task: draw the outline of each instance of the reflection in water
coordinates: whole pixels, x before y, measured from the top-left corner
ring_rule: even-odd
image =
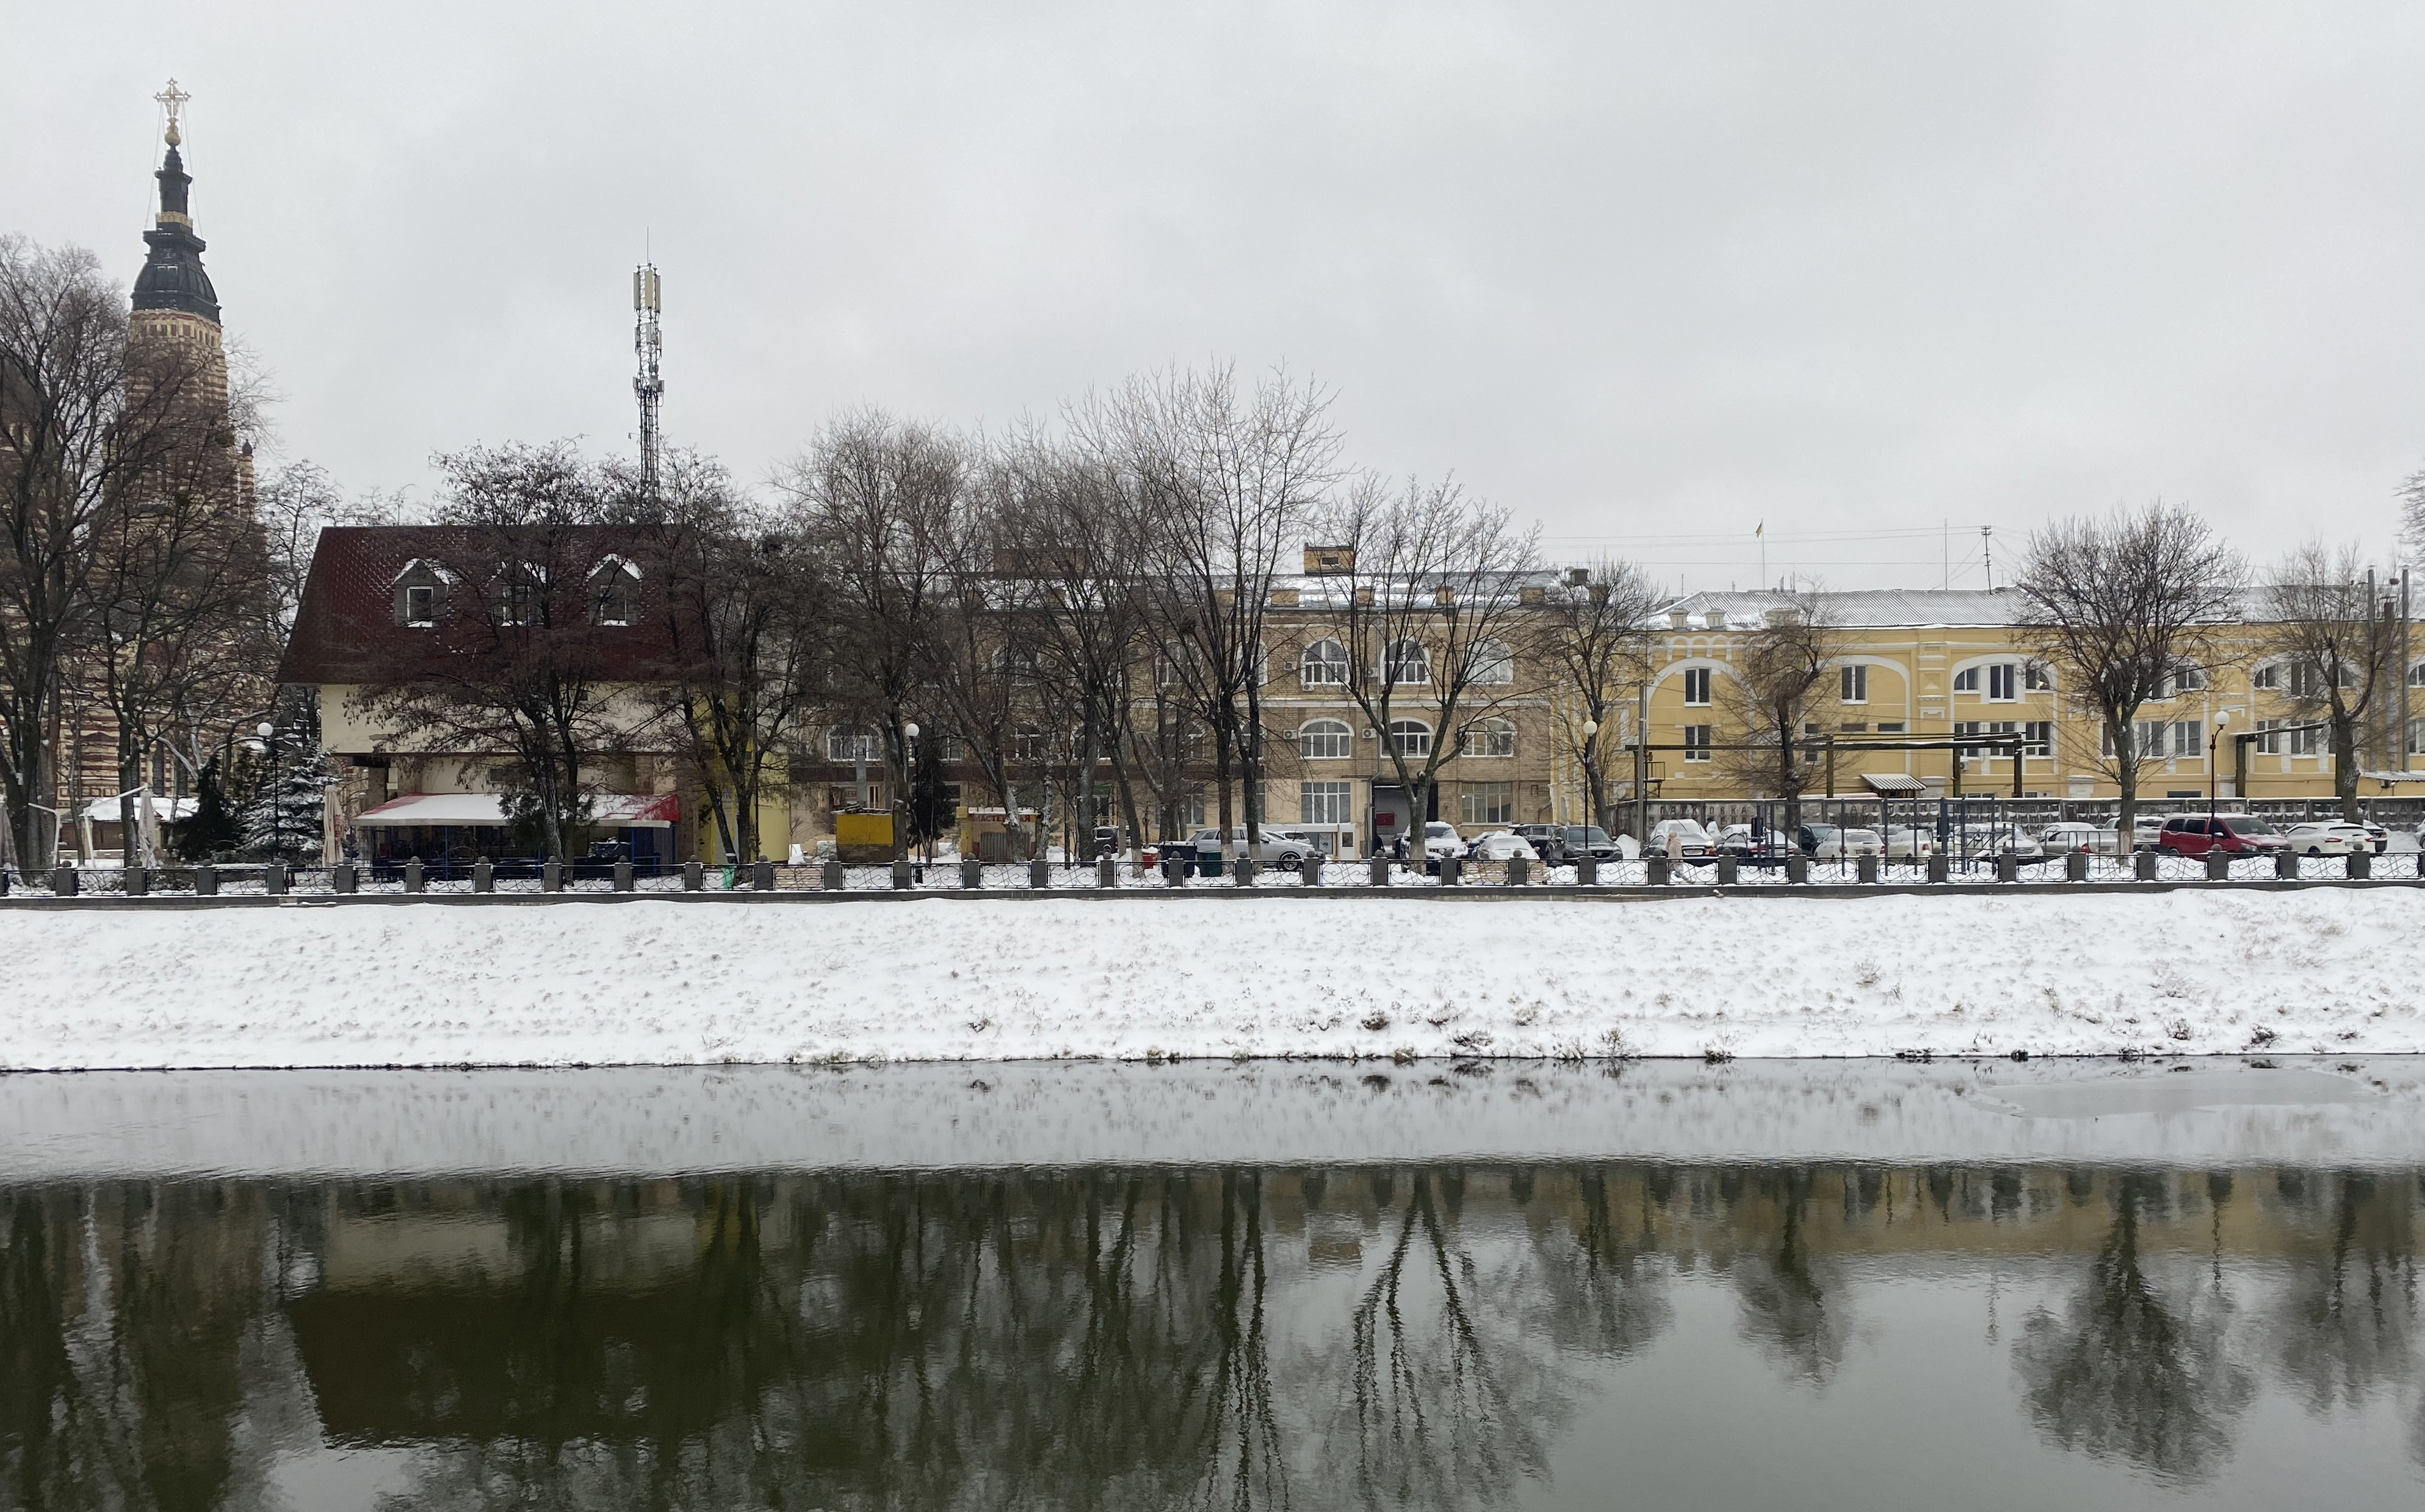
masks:
[[[0,1507],[258,1505],[325,1447],[387,1449],[397,1505],[1072,1507],[1490,1505],[1546,1494],[1576,1419],[1623,1369],[1680,1372],[1729,1351],[1759,1361],[1775,1394],[1710,1434],[1712,1454],[1775,1414],[1860,1396],[1867,1338],[1894,1327],[1905,1280],[1994,1275],[2034,1298],[1997,1360],[2020,1383],[2018,1425],[2052,1455],[2171,1486],[2213,1481],[2268,1383],[2318,1420],[2385,1406],[2419,1422],[2416,1173],[1604,1164],[1556,1167],[1016,1171],[893,1175],[789,1173],[683,1181],[503,1179],[409,1184],[127,1183],[8,1191],[0,1275]],[[1680,1304],[1703,1293],[1732,1298],[1726,1313]]]

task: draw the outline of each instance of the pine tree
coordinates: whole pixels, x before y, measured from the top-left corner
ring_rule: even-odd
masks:
[[[242,810],[241,836],[245,850],[264,856],[291,861],[313,859],[319,853],[323,829],[324,790],[334,778],[321,742],[316,701],[307,696],[282,699],[271,750],[260,758],[267,778],[257,794]]]

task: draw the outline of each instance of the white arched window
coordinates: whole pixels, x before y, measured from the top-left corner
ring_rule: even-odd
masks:
[[[1309,760],[1345,759],[1352,754],[1352,729],[1345,724],[1337,720],[1310,720],[1299,727],[1298,736],[1301,758]]]
[[[1408,638],[1389,643],[1385,657],[1385,676],[1391,685],[1423,685],[1431,682],[1431,666],[1427,648],[1419,641]]]
[[[1516,731],[1512,722],[1498,718],[1483,718],[1467,725],[1461,735],[1459,750],[1462,756],[1479,757],[1506,757],[1515,756]]]
[[[1392,721],[1390,727],[1390,739],[1393,749],[1400,755],[1410,757],[1429,756],[1432,749],[1433,732],[1429,725],[1415,720]]]
[[[1485,639],[1476,644],[1473,649],[1473,683],[1477,685],[1511,685],[1515,680],[1515,659],[1513,649],[1505,643],[1496,639]]]
[[[1335,639],[1323,639],[1305,648],[1300,664],[1300,679],[1303,687],[1343,686],[1348,682],[1348,660],[1344,647]]]
[[[2410,666],[2406,675],[2407,684],[2412,687],[2425,687],[2425,661],[2418,661]]]
[[[867,729],[837,725],[829,727],[827,738],[827,756],[830,761],[839,764],[852,764],[859,761],[877,762],[883,757],[881,742],[877,733]]]

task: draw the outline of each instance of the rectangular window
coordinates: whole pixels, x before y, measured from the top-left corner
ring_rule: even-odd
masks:
[[[1300,822],[1310,824],[1344,824],[1352,822],[1352,784],[1343,781],[1300,783]]]
[[[1980,669],[1974,666],[1958,672],[1953,678],[1952,687],[1956,692],[1977,692],[1979,689]]]
[[[2174,723],[2172,728],[2172,755],[2176,757],[2194,757],[2204,755],[2204,725],[2198,721],[2179,721]]]
[[[1876,725],[1877,733],[1882,735],[1890,734],[1902,734],[1906,732],[1905,722],[1881,722]]]
[[[1201,828],[1210,822],[1207,817],[1207,792],[1203,787],[1199,786],[1189,789],[1179,805],[1180,821],[1183,827],[1190,829]]]
[[[2025,738],[2024,756],[2039,758],[2050,758],[2052,754],[2052,723],[2048,721],[2027,722],[2023,734]]]
[[[2207,676],[2203,669],[2187,665],[2175,667],[2171,676],[2167,692],[2168,695],[2203,691],[2207,686]]]
[[[1684,759],[1689,762],[1704,762],[1711,760],[1712,726],[1704,724],[1683,726]]]
[[[405,590],[406,622],[408,626],[426,627],[435,624],[435,588],[430,586],[410,586]]]
[[[1983,736],[1985,727],[1981,721],[1954,722],[1951,734],[1957,739]],[[1956,749],[1959,759],[1966,761],[1977,760],[1986,754],[1983,747],[1967,746]]]
[[[1688,707],[1708,707],[1710,703],[1710,683],[1711,668],[1689,668],[1683,673],[1684,701]]]
[[[1996,663],[1988,666],[1988,698],[1992,701],[2012,701],[2016,698],[2016,665],[2012,663]]]
[[[2290,732],[2291,755],[2305,756],[2321,755],[2327,747],[2328,731],[2317,724],[2295,729]]]
[[[2025,688],[2031,692],[2043,692],[2051,690],[2050,672],[2043,662],[2032,661],[2025,665]]]
[[[2425,719],[2412,719],[2407,727],[2406,753],[2412,756],[2425,754]]]
[[[1864,723],[1851,722],[1839,724],[1838,729],[1839,734],[1867,734],[1870,726]]]
[[[1463,823],[1471,824],[1503,824],[1514,822],[1514,784],[1510,782],[1466,784],[1462,798]]]
[[[1868,667],[1864,663],[1841,666],[1839,680],[1840,702],[1849,704],[1865,703],[1867,699],[1867,680]]]
[[[2279,719],[2258,719],[2256,725],[2257,733],[2256,748],[2260,755],[2280,755],[2283,748],[2282,736],[2277,732],[2283,721]]]

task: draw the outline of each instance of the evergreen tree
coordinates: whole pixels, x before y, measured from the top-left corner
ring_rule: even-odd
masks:
[[[244,849],[263,856],[292,861],[317,858],[323,831],[324,790],[334,778],[322,744],[316,702],[303,690],[293,690],[302,696],[281,696],[269,751],[261,758],[266,779],[256,796],[242,810],[241,836]]]
[[[175,853],[189,863],[205,862],[234,850],[241,838],[237,817],[227,802],[219,761],[215,757],[204,764],[198,778],[195,812],[175,826]]]

